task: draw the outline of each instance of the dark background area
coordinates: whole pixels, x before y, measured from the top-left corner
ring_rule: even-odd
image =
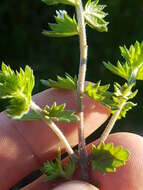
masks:
[[[64,38],[48,38],[42,35],[41,33],[43,29],[48,29],[48,22],[54,22],[53,16],[56,9],[66,9],[72,16],[75,10],[71,7],[61,5],[52,7],[47,6],[39,0],[29,1],[31,0],[0,0],[0,62],[4,61],[5,63],[10,65],[14,69],[19,69],[19,67],[23,67],[27,64],[31,66],[34,71],[36,79],[36,85],[34,91],[34,93],[44,90],[46,88],[40,84],[40,79],[47,79],[49,78],[56,79],[56,75],[63,76],[65,72],[66,72],[73,76],[78,73],[79,57],[79,48],[78,37]],[[102,84],[110,83],[112,87],[115,80],[123,84],[124,81],[120,80],[119,77],[115,76],[105,69],[102,63],[102,61],[110,60],[114,65],[121,56],[120,55],[119,46],[124,44],[128,46],[137,40],[141,42],[143,39],[143,0],[101,0],[100,4],[107,4],[106,12],[110,15],[105,19],[110,22],[108,33],[99,33],[87,27],[87,31],[89,50],[87,76],[87,80],[95,82],[102,79]],[[128,113],[126,118],[116,124],[114,131],[131,131],[143,135],[142,114],[143,116],[143,82],[139,81],[137,84],[137,88],[139,88],[139,92],[135,100],[139,105]],[[4,109],[5,104],[1,102],[0,110]],[[90,139],[95,138],[93,134]]]

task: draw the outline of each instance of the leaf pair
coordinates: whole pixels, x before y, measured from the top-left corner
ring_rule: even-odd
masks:
[[[44,107],[43,112],[43,117],[44,117],[48,120],[52,120],[54,122],[68,122],[66,123],[78,121],[79,119],[78,115],[76,115],[73,111],[69,110],[65,110],[65,104],[57,105],[55,104],[57,103],[53,103],[51,107],[48,106],[48,105]],[[32,111],[28,113],[21,118],[21,120],[40,120],[41,118],[36,112]]]
[[[7,111],[10,116],[16,119],[20,118],[29,111],[30,104],[31,100],[31,96],[35,81],[32,69],[28,66],[25,67],[25,70],[21,69],[20,69],[19,73],[18,71],[14,72],[10,67],[11,66],[7,66],[3,63],[2,63],[0,75],[0,98],[3,99],[7,99],[9,104],[7,107]]]
[[[76,161],[72,158],[70,156],[69,161],[69,163],[68,164],[63,166],[62,164],[61,157],[61,151],[59,147],[58,152],[58,154],[56,159],[54,163],[54,161],[48,161],[45,163],[44,164],[42,168],[41,167],[41,171],[45,174],[46,174],[46,176],[45,181],[49,181],[54,180],[58,178],[62,178],[69,179],[71,178],[76,168]]]
[[[51,107],[47,106],[46,105],[43,111],[44,118],[45,117],[47,120],[51,120],[55,122],[60,122],[58,121],[67,122],[73,122],[79,120],[79,118],[74,112],[69,110],[65,110],[65,104],[62,104],[57,106],[55,102]]]
[[[114,92],[112,93],[108,91],[110,85],[106,85],[100,86],[100,80],[97,84],[93,85],[90,82],[85,89],[85,94],[92,98],[93,99],[103,104],[109,108],[111,109],[111,113],[114,114],[116,110],[118,110],[121,104],[124,103],[123,109],[122,107],[119,117],[118,118],[118,119],[122,119],[121,118],[126,116],[127,111],[128,111],[133,108],[136,104],[130,101],[127,101],[135,97],[138,91],[139,90],[134,90],[136,91],[132,92],[132,88],[134,85],[135,84],[129,85],[126,83],[123,85],[122,86],[117,83],[114,83]]]
[[[57,15],[55,17],[56,23],[52,24],[53,23],[49,23],[49,28],[50,26],[51,31],[44,30],[43,33],[45,35],[51,37],[67,37],[77,35],[79,34],[78,27],[75,17],[71,18],[67,13],[65,10],[60,10],[55,12]],[[105,13],[104,13],[103,9],[107,6],[103,5],[98,5],[98,0],[93,1],[89,0],[86,5],[85,8],[83,15],[84,14],[85,21],[91,28],[95,29],[100,32],[107,32],[108,28],[107,29],[108,22],[107,22],[103,19],[109,14]],[[69,0],[43,0],[43,2],[44,2],[48,5],[60,4],[60,3],[72,5],[77,6],[79,5],[75,3],[79,1]]]
[[[137,80],[143,80],[143,42],[139,43],[137,40],[136,42],[133,46],[132,44],[128,50],[126,47],[127,46],[121,47],[120,48],[121,54],[123,57],[125,61],[126,62],[121,63],[120,61],[117,62],[117,66],[112,65],[110,62],[106,63],[104,62],[105,67],[112,72],[117,75],[125,79],[129,82],[131,83],[133,80],[133,82]]]

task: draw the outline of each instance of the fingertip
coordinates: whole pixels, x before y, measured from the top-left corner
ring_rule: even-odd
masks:
[[[99,190],[99,189],[92,185],[88,183],[83,181],[79,181],[75,180],[76,181],[72,181],[64,183],[63,183],[60,185],[54,188],[53,190],[74,190],[72,189],[77,190],[81,189],[84,190]]]

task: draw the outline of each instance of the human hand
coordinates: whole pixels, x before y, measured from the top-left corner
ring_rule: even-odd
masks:
[[[0,190],[7,190],[15,184],[26,175],[40,167],[44,161],[52,159],[56,156],[57,152],[57,148],[59,145],[64,152],[64,146],[58,142],[59,141],[53,132],[44,124],[40,121],[30,122],[25,122],[10,120],[4,112],[0,114],[0,169]],[[109,115],[109,111],[103,106],[99,104],[87,97],[86,96],[84,100],[85,112],[85,133],[87,137],[95,130],[107,119]],[[55,100],[59,104],[64,102],[67,104],[67,108],[76,111],[76,97],[74,93],[60,90],[51,89],[40,93],[33,97],[34,101],[41,106],[47,104],[52,104]],[[58,124],[72,146],[76,145],[78,141],[77,138],[77,123],[67,124]]]
[[[19,180],[25,176],[32,171],[40,167],[43,162],[48,159],[53,159],[56,155],[57,147],[59,144],[58,140],[52,132],[40,122],[16,122],[8,119],[4,112],[0,117],[0,156],[0,163],[1,167],[0,178],[0,190],[7,190]],[[99,183],[100,190],[112,190],[116,188],[116,190],[142,190],[143,182],[143,173],[141,172],[143,168],[143,155],[142,151],[143,143],[142,137],[135,135],[127,133],[116,133],[118,134],[111,135],[108,140],[114,142],[115,144],[122,145],[126,148],[131,152],[131,157],[125,166],[117,170],[116,174],[107,174],[104,176],[97,172],[90,172],[91,182]],[[85,110],[85,131],[86,137],[95,130],[106,120],[109,115],[108,110],[101,105],[86,97],[84,102]],[[61,103],[66,101],[68,108],[76,110],[76,102],[74,94],[68,92],[55,90],[49,90],[41,93],[34,97],[34,100],[40,105],[49,104],[53,102],[53,101],[57,101],[57,103]],[[77,124],[73,123],[75,124],[70,124],[71,126],[60,125],[64,133],[67,137],[71,145],[74,146],[77,142],[77,138],[76,134]],[[47,184],[41,184],[42,177],[37,180],[23,189],[24,190],[40,190],[51,189],[52,185],[51,183]],[[66,187],[62,186],[63,189],[70,190],[71,186],[69,188],[65,183]],[[90,144],[87,149],[90,155],[91,149]],[[79,174],[74,178],[80,179]],[[76,190],[75,184],[73,184],[74,190]],[[63,149],[61,143],[60,145]],[[79,186],[76,187],[79,189]]]

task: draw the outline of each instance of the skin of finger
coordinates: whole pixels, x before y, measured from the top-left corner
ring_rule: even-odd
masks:
[[[62,146],[61,147],[64,152],[64,148],[62,144],[51,130],[46,125],[39,121],[32,121],[26,122],[18,121],[14,121],[8,118],[4,112],[0,114],[0,165],[1,169],[0,174],[0,190],[7,190],[19,180],[30,173],[32,171],[40,167],[42,163],[48,159],[53,159],[56,155],[58,146]],[[109,110],[102,105],[98,103],[87,97],[84,97],[85,128],[85,135],[87,136],[97,129],[109,116],[110,113]],[[33,99],[38,105],[43,106],[46,104],[51,105],[54,101],[58,104],[65,103],[67,104],[67,108],[75,111],[77,110],[76,99],[76,93],[67,91],[53,89],[49,89],[33,97]],[[70,144],[73,146],[77,143],[77,129],[78,123],[76,122],[71,124],[66,124],[60,123],[58,124],[61,129],[67,138]]]
[[[60,185],[54,188],[53,190],[74,190],[72,189],[77,190],[81,189],[84,190],[98,190],[96,187],[88,183],[81,181],[72,181],[64,183],[63,183]]]
[[[60,185],[59,185],[54,188],[53,187],[52,189],[53,185],[49,183],[47,184],[45,184],[39,185],[39,180],[42,180],[43,178],[44,177],[40,177],[40,178],[31,184],[24,188],[21,189],[24,190],[40,190],[38,189],[43,190],[48,190],[46,189],[52,190],[50,189],[55,190],[74,190],[72,189],[77,190],[81,189],[84,190],[100,190],[91,184],[84,182],[85,181],[73,180],[68,182],[60,183]]]
[[[98,172],[92,172],[92,170],[90,174],[93,182],[94,180],[98,185],[99,183],[100,190],[109,190],[107,189],[114,190],[142,190],[143,188],[143,150],[142,152],[143,146],[143,137],[140,136],[135,134],[129,133],[117,133],[112,135],[108,138],[107,142],[112,142],[116,145],[118,145],[122,146],[130,152],[130,158],[128,162],[127,162],[125,166],[118,168],[116,173],[110,173],[103,175],[102,175]]]
[[[122,167],[117,169],[116,173],[110,173],[103,175],[96,171],[94,173],[91,169],[91,167],[89,167],[90,181],[92,183],[98,185],[99,189],[102,190],[109,190],[107,189],[114,190],[142,190],[143,184],[143,153],[142,149],[143,145],[143,137],[140,136],[132,133],[125,133],[121,132],[123,133],[117,133],[110,135],[107,141],[108,142],[112,142],[115,144],[113,145],[118,145],[122,146],[127,149],[130,153],[130,158],[126,165]],[[52,188],[52,184],[41,184],[41,180],[45,177],[41,175],[41,177],[23,189],[22,190],[51,190]],[[76,173],[74,177],[74,179],[80,179],[80,172],[76,170]],[[87,146],[87,150],[90,156],[91,152],[91,144]],[[95,141],[94,144],[96,145],[99,141]],[[53,184],[54,186],[57,184]]]

